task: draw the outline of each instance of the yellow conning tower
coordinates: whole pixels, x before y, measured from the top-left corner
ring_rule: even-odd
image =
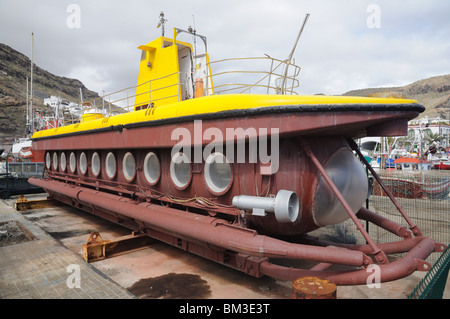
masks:
[[[193,48],[191,44],[176,40],[176,36],[180,30],[174,28],[174,38],[172,39],[162,36],[144,45],[139,46],[138,49],[142,49],[136,93],[134,110],[144,109],[150,107],[155,107],[181,101],[203,95],[208,85],[209,78],[207,74],[210,74],[208,65],[209,59],[207,53],[195,56],[193,54]]]

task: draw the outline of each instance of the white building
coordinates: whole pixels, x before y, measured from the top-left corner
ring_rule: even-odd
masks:
[[[408,136],[410,139],[414,139],[416,144],[420,143],[421,139],[425,147],[429,146],[425,139],[426,133],[438,134],[441,136],[441,140],[437,143],[444,148],[448,149],[450,145],[450,125],[449,120],[445,120],[438,118],[429,119],[428,116],[424,118],[415,120],[409,122],[408,129]]]
[[[69,101],[66,100],[60,97],[54,96],[49,97],[51,98],[44,98],[44,105],[47,105],[53,108],[57,108],[61,109],[65,108],[69,106]]]

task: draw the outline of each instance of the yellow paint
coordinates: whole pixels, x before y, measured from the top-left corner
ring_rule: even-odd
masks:
[[[104,118],[104,115],[100,113],[83,113],[81,117],[80,122],[84,122],[93,120],[101,118]]]
[[[275,95],[253,94],[231,94],[227,95],[214,95],[197,98],[137,111],[127,113],[85,122],[37,132],[32,137],[37,138],[56,135],[83,131],[116,125],[122,125],[139,122],[166,119],[171,118],[199,114],[211,113],[230,110],[260,108],[284,105],[291,107],[295,107],[299,105],[314,105],[327,104],[332,105],[373,104],[404,104],[417,103],[417,101],[408,99],[376,98],[337,96],[325,96]]]
[[[191,44],[179,41],[174,42],[173,40],[165,37],[160,37],[155,40],[145,45],[137,47],[142,50],[142,54],[140,63],[135,102],[135,110],[147,107],[151,102],[153,107],[169,104],[182,100],[181,93],[181,89],[179,83],[180,74],[179,73],[180,68],[179,63],[179,53],[182,49],[193,51]]]

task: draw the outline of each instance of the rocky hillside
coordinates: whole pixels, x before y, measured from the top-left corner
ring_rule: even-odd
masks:
[[[417,81],[413,83],[402,87],[380,88],[373,88],[349,91],[342,95],[365,96],[377,96],[390,95],[414,99],[426,107],[426,111],[421,114],[420,117],[428,116],[429,117],[435,117],[439,116],[443,119],[450,119],[450,74],[446,75],[438,76]]]
[[[23,54],[6,45],[0,43],[0,145],[9,145],[14,138],[24,136],[25,132],[26,118],[26,78],[28,77],[30,82],[30,66],[31,62],[29,58]],[[43,99],[55,95],[76,103],[80,102],[80,87],[85,101],[98,97],[98,94],[87,89],[81,81],[55,75],[35,65],[33,77],[33,105],[41,112],[48,111],[43,103]]]

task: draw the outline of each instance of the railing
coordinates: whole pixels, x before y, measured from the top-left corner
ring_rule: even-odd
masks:
[[[300,71],[300,67],[290,63],[290,61],[284,61],[265,56],[267,57],[245,58],[236,58],[226,59],[210,62],[211,69],[218,69],[219,71],[209,76],[212,83],[215,83],[213,87],[215,94],[228,93],[234,91],[234,93],[251,93],[252,89],[262,88],[261,93],[290,94],[295,94],[297,93],[293,90],[300,86],[297,77]],[[220,63],[226,63],[229,62],[241,62],[245,63],[245,68],[251,67],[253,62],[255,67],[259,68],[262,64],[266,62],[270,63],[269,71],[265,71],[260,69],[250,70],[230,70],[220,71]],[[247,75],[247,81],[252,78],[254,81],[250,83],[243,83],[242,79],[242,75]],[[225,79],[220,82],[221,77],[228,78],[237,82],[229,82]],[[213,88],[208,88],[208,94],[211,94]],[[254,63],[255,62],[263,62],[261,63]]]
[[[8,174],[9,175],[15,176],[20,178],[34,176],[38,176],[42,175],[44,168],[44,163],[40,162],[12,162],[8,163],[0,163],[0,172],[4,175]]]
[[[98,112],[108,116],[114,113],[114,111],[128,112],[133,110],[136,105],[135,102],[135,98],[138,97],[148,95],[148,99],[145,99],[138,104],[142,105],[148,105],[157,101],[177,97],[180,95],[169,95],[158,98],[152,98],[152,95],[157,92],[171,87],[180,86],[180,82],[178,81],[169,85],[152,89],[152,84],[158,81],[160,81],[169,77],[177,75],[179,80],[179,72],[175,72],[165,76],[144,82],[140,84],[107,94],[92,100],[83,103],[83,112],[90,112],[88,111]],[[148,86],[148,90],[140,88]]]
[[[286,94],[298,94],[293,90],[299,87],[299,82],[297,78],[301,68],[287,60],[280,60],[265,56],[267,57],[245,58],[233,58],[210,62],[208,66],[212,69],[216,69],[216,72],[207,76],[207,81],[210,85],[206,84],[205,91],[205,95],[210,95],[228,93],[236,93],[241,94],[245,93]],[[180,79],[185,77],[180,76],[180,72],[175,72],[165,76],[150,80],[134,86],[110,93],[84,103],[82,111],[98,113],[108,116],[112,114],[116,111],[125,112],[132,111],[136,105],[135,101],[136,97],[148,95],[148,99],[140,99],[138,106],[145,105],[145,107],[157,101],[173,98],[180,100],[180,89],[189,84],[180,82]],[[157,81],[162,81],[173,76],[177,76],[177,80],[168,85],[162,86],[156,85]],[[157,98],[158,92],[162,92],[172,87],[177,87],[178,94],[163,95]],[[238,66],[243,65],[242,70],[230,70],[223,67],[226,63],[233,62]],[[263,66],[270,71],[262,70]],[[189,85],[194,85],[194,79]],[[253,70],[249,69],[251,67],[255,68]]]

